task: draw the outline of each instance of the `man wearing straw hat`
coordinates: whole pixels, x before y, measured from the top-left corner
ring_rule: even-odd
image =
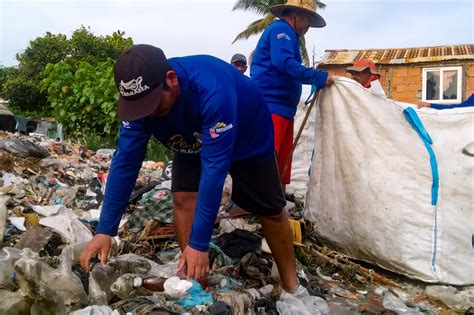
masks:
[[[269,108],[273,118],[275,147],[277,155],[281,182],[283,191],[285,191],[285,185],[290,183],[291,165],[291,160],[284,174],[280,173],[285,169],[285,164],[288,158],[292,154],[293,136],[293,121],[302,91],[302,84],[314,85],[320,89],[333,84],[333,80],[329,77],[327,72],[322,72],[303,65],[300,51],[298,38],[304,35],[311,27],[320,28],[325,26],[326,22],[316,11],[314,0],[288,0],[286,4],[270,6],[270,12],[280,19],[273,22],[262,34],[255,51],[251,67],[251,78],[260,89]]]

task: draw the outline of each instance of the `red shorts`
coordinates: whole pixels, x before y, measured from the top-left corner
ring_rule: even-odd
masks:
[[[291,166],[292,158],[290,158],[288,165],[284,174],[282,173],[286,162],[288,158],[291,154],[293,143],[293,137],[294,121],[283,117],[276,114],[272,114],[272,117],[274,129],[274,141],[275,149],[277,157],[281,183],[286,184],[290,184],[291,174]]]

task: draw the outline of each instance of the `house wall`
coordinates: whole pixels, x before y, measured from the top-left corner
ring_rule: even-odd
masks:
[[[379,65],[377,66],[381,74],[381,83],[388,97],[397,101],[412,103],[418,103],[422,101],[422,69],[429,67],[463,66],[462,87],[462,99],[464,100],[474,93],[474,61],[467,61],[457,62],[452,62],[431,63],[417,64],[387,65]],[[347,76],[346,69],[349,65],[321,65],[318,69],[329,71],[330,75]]]

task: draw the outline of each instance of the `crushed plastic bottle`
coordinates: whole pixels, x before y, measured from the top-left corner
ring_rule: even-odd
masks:
[[[6,204],[10,198],[9,196],[0,196],[0,246],[3,242],[5,231],[7,215],[8,211],[7,210]]]
[[[108,306],[103,306],[93,305],[87,307],[83,309],[77,310],[70,313],[68,314],[71,315],[110,315],[114,314],[114,311]]]
[[[284,291],[281,295],[280,300],[276,302],[278,312],[282,315],[318,315],[329,314],[330,311],[327,302],[323,299],[319,297],[310,295],[306,288],[300,285],[294,293],[289,293]]]
[[[87,303],[87,297],[80,279],[71,269],[74,252],[72,247],[66,248],[60,256],[60,266],[56,270],[40,260],[39,255],[28,248],[23,249],[18,260],[15,265],[15,270],[20,288],[24,296],[28,297],[34,300],[42,300],[46,303],[55,303],[60,307],[63,305],[82,305]]]
[[[4,289],[12,291],[17,288],[15,277],[15,270],[14,266],[16,262],[20,257],[21,250],[10,247],[5,247],[0,250],[0,289]]]
[[[451,286],[439,285],[435,285],[426,287],[426,292],[428,296],[434,299],[440,300],[442,302],[448,307],[458,312],[463,312],[467,310],[474,305],[474,287],[468,287],[461,291],[459,291],[455,288]]]
[[[128,298],[136,296],[137,294],[136,286],[134,284],[136,280],[140,278],[138,275],[134,274],[126,273],[117,278],[117,279],[111,286],[111,291],[117,296],[121,299],[128,299]]]
[[[89,295],[93,304],[98,305],[107,305],[113,296],[113,292],[111,290],[111,286],[118,278],[120,274],[117,270],[108,264],[105,268],[100,264],[95,264],[92,269],[89,275]]]
[[[384,293],[383,303],[383,307],[388,310],[392,311],[398,314],[410,315],[414,315],[423,314],[414,308],[409,307],[395,295],[389,292]]]
[[[15,292],[4,290],[0,290],[0,300],[2,301],[0,304],[0,314],[5,315],[25,315],[30,314],[30,310],[32,302],[24,298],[19,291]]]

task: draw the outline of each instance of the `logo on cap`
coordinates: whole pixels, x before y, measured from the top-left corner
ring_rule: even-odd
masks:
[[[142,86],[143,77],[141,76],[140,76],[135,79],[133,79],[125,83],[122,79],[120,82],[119,87],[120,94],[124,97],[134,96],[135,95],[143,92],[149,89],[149,86],[145,84],[145,85]]]

